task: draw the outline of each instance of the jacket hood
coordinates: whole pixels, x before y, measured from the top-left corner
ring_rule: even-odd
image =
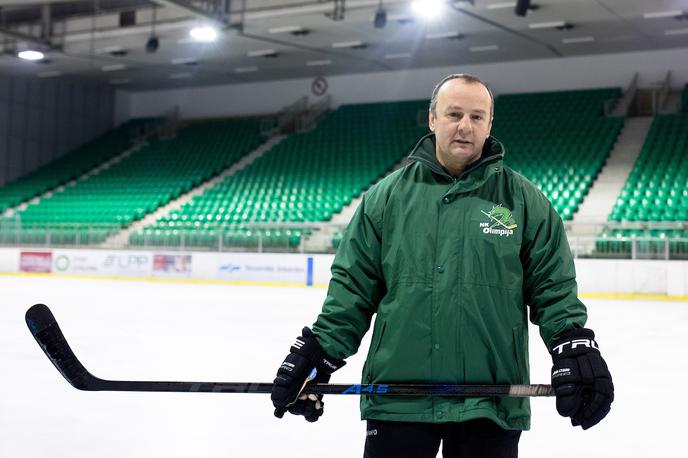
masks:
[[[421,138],[413,149],[408,157],[410,161],[416,161],[424,163],[434,172],[453,181],[455,178],[450,175],[438,161],[436,155],[436,139],[435,134],[431,132]],[[505,149],[502,143],[492,136],[489,136],[485,142],[479,159],[468,166],[457,179],[462,179],[472,171],[489,162],[500,161],[504,158]]]

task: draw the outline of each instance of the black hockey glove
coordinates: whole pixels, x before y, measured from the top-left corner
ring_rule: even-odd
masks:
[[[551,351],[553,361],[552,376],[552,385],[556,394],[556,407],[560,415],[571,418],[572,426],[580,426],[585,430],[597,424],[607,415],[614,398],[614,390],[611,375],[594,339],[594,331],[583,328],[569,331],[553,344]]]
[[[332,373],[343,366],[346,362],[329,357],[323,350],[312,332],[307,326],[302,329],[302,336],[297,337],[295,343],[291,346],[290,351],[278,370],[272,390],[271,397],[275,409],[274,413],[276,417],[281,418],[288,411],[295,415],[303,415],[308,422],[315,422],[323,413],[324,404],[322,400],[322,395],[308,394],[301,394],[313,369],[316,369],[317,373],[311,381],[315,383],[327,383]]]

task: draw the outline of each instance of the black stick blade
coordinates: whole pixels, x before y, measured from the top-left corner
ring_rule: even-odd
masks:
[[[94,390],[99,380],[90,374],[78,360],[72,351],[62,333],[50,309],[45,304],[36,304],[27,310],[25,319],[30,331],[45,354],[58,370],[71,385],[80,390]]]
[[[55,317],[47,306],[43,304],[36,304],[29,308],[25,314],[25,318],[31,332],[35,336],[38,332],[42,331],[54,323],[56,323]]]

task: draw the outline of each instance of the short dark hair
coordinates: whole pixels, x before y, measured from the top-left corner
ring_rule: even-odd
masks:
[[[468,73],[459,73],[455,74],[451,74],[443,78],[435,87],[432,93],[429,110],[432,114],[436,116],[436,108],[439,89],[448,81],[455,79],[460,79],[468,83],[475,83],[482,84],[487,90],[491,99],[491,118],[494,118],[494,97],[492,91],[484,81]]]

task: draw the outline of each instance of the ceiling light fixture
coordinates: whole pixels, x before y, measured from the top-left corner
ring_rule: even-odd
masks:
[[[332,64],[332,60],[326,59],[322,59],[324,60],[318,60],[310,61],[306,62],[306,66],[312,67],[315,66],[325,66],[330,65]]]
[[[436,33],[430,33],[425,35],[425,39],[431,40],[442,39],[459,39],[464,37],[461,33],[457,32],[440,32]]]
[[[532,23],[527,26],[531,29],[555,28],[564,27],[567,25],[565,21],[550,21],[552,22]]]
[[[429,20],[435,19],[440,16],[443,10],[444,2],[441,0],[414,0],[411,4],[411,9],[416,16],[424,19]]]
[[[667,36],[678,35],[683,35],[688,34],[688,28],[684,28],[682,29],[673,29],[665,30],[664,34]]]
[[[37,61],[42,60],[45,56],[42,52],[34,50],[25,50],[20,52],[16,55],[23,60],[33,61]]]
[[[197,62],[196,58],[192,57],[183,57],[179,58],[175,58],[170,61],[174,65],[195,65]]]
[[[95,53],[98,54],[113,54],[124,50],[125,49],[120,46],[115,45],[113,46],[107,46],[96,50]]]
[[[386,59],[402,59],[411,57],[411,53],[391,53],[389,54],[384,55],[385,60]]]
[[[250,66],[248,67],[239,67],[234,70],[237,73],[245,73],[254,72],[258,71],[258,67],[254,66]]]
[[[385,27],[387,19],[387,15],[386,11],[383,7],[382,0],[380,0],[377,11],[376,11],[373,22],[375,28],[379,28],[380,29]]]
[[[159,46],[159,40],[155,33],[155,29],[157,14],[157,6],[154,5],[153,7],[151,29],[151,33],[145,45],[145,49],[147,53],[154,53],[158,50]]]
[[[48,78],[60,76],[62,75],[62,72],[53,70],[51,71],[47,71],[38,73],[37,76],[40,78]]]
[[[276,56],[277,52],[273,49],[262,49],[264,50],[259,50],[249,51],[247,54],[248,57],[267,57]]]
[[[332,48],[353,48],[358,49],[366,47],[365,43],[361,41],[349,41],[345,42],[340,42],[334,43],[332,44]]]
[[[584,36],[582,37],[576,37],[566,38],[562,39],[562,43],[565,44],[572,44],[585,43],[594,42],[594,37],[590,36]]]
[[[527,15],[528,11],[530,8],[530,0],[517,0],[516,5],[514,9],[516,15],[519,16],[523,17]]]
[[[154,53],[158,50],[159,46],[159,40],[157,36],[151,35],[148,39],[146,43],[145,48],[146,52],[150,53]]]
[[[268,29],[268,33],[271,34],[290,33],[295,34],[302,33],[306,31],[302,26],[296,25],[286,26],[272,28]]]
[[[479,46],[469,47],[469,51],[472,52],[479,52],[494,51],[499,49],[499,45],[486,45],[484,46]]]
[[[105,65],[100,68],[104,72],[109,72],[122,70],[126,68],[126,64],[113,64],[109,65]]]
[[[683,11],[679,10],[674,10],[672,11],[656,12],[644,13],[643,16],[644,19],[651,19],[671,17],[675,17],[683,15]]]
[[[517,2],[513,1],[515,2],[505,2],[491,3],[486,5],[486,9],[492,10],[493,9],[505,9],[510,8],[508,9],[515,8],[517,3]]]
[[[208,26],[202,26],[200,27],[196,27],[190,30],[189,35],[198,42],[202,42],[207,43],[216,41],[218,35],[217,30],[212,27]]]

